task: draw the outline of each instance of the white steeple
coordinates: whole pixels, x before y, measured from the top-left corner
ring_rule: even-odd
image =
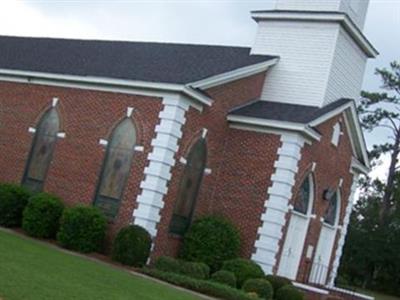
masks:
[[[277,10],[299,10],[314,11],[337,12],[342,12],[346,13],[359,28],[363,30],[364,24],[369,2],[369,0],[277,0],[275,6]]]
[[[252,54],[266,54],[280,56],[280,62],[268,72],[263,90],[261,100],[316,106],[320,107],[341,98],[351,98],[358,99],[364,73],[367,58],[376,56],[377,52],[362,33],[369,0],[276,0],[276,10],[260,11],[252,11],[252,17],[258,24],[258,30],[254,45],[252,49]]]

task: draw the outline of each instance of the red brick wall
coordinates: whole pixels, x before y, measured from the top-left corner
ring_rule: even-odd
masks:
[[[312,163],[316,162],[316,168],[314,174],[314,204],[312,213],[316,215],[316,219],[311,219],[304,247],[297,278],[298,282],[306,282],[311,270],[312,259],[306,259],[306,253],[308,245],[312,245],[315,253],[322,224],[320,219],[324,214],[327,208],[328,202],[322,199],[323,191],[327,188],[337,188],[339,183],[340,178],[343,178],[343,184],[341,190],[341,200],[339,225],[341,225],[344,217],[353,178],[349,171],[351,162],[352,152],[349,136],[342,115],[341,115],[328,120],[317,127],[317,131],[321,133],[322,137],[320,142],[313,142],[312,145],[306,144],[302,151],[302,157],[299,163],[299,170],[296,179],[296,183],[293,189],[293,196],[297,194],[300,187],[304,179],[311,170]],[[340,141],[338,147],[334,146],[331,142],[333,127],[340,118],[342,120],[341,129],[344,134],[340,136]],[[285,228],[283,237],[281,241],[281,246],[280,251],[282,250],[287,228]],[[332,253],[332,263],[336,250],[336,245]],[[277,254],[278,261],[277,266],[279,265],[279,261],[280,253]],[[337,234],[335,246],[337,243],[339,234]],[[294,196],[291,202],[292,205],[295,197]],[[289,218],[290,214],[286,216]]]
[[[260,134],[229,129],[226,119],[228,111],[234,107],[258,98],[265,78],[265,74],[261,74],[240,80],[221,86],[209,89],[207,93],[214,101],[213,106],[205,108],[203,113],[191,108],[186,115],[187,121],[183,128],[183,136],[180,142],[180,147],[176,156],[178,162],[172,170],[172,178],[168,185],[168,193],[164,199],[165,205],[161,213],[161,220],[158,226],[158,231],[153,254],[153,258],[162,255],[177,255],[182,238],[169,234],[168,229],[174,206],[178,187],[184,166],[178,161],[180,157],[185,156],[194,140],[201,134],[202,127],[208,129],[207,139],[208,153],[207,167],[211,169],[213,173],[204,176],[197,200],[195,212],[195,218],[201,215],[210,214],[214,212],[220,213],[225,208],[224,214],[239,224],[244,242],[244,254],[249,255],[250,241],[256,232],[247,233],[248,227],[243,221],[238,221],[241,212],[238,208],[238,203],[248,201],[248,197],[242,193],[237,195],[237,200],[232,200],[237,191],[230,191],[229,195],[224,196],[228,188],[233,185],[227,181],[239,177],[238,173],[230,174],[228,163],[237,165],[238,172],[247,173],[249,178],[253,175],[250,168],[256,164],[254,155],[259,155],[261,147],[274,143],[271,139]],[[249,148],[247,153],[236,151],[242,143],[249,146],[259,146],[253,153]],[[264,177],[252,180],[263,180],[265,184],[268,184],[267,168],[260,176]],[[244,166],[238,159],[249,160],[249,165]],[[257,215],[260,208],[258,207],[250,214]],[[260,166],[268,166],[268,162],[260,162]],[[239,136],[246,137],[247,141],[240,141]],[[254,192],[258,193],[263,187],[257,187]],[[249,224],[258,222],[254,220],[249,220]],[[249,179],[247,183],[255,183]],[[263,151],[267,151],[264,147]]]
[[[21,182],[34,135],[28,132],[28,127],[36,127],[41,116],[51,105],[52,97],[59,97],[58,108],[62,122],[62,129],[66,134],[66,138],[58,139],[53,158],[45,183],[44,190],[58,195],[63,198],[67,205],[73,205],[79,203],[92,204],[98,179],[105,153],[105,147],[99,144],[99,139],[108,139],[113,128],[126,114],[127,107],[134,107],[133,117],[137,128],[138,135],[137,144],[144,146],[144,152],[135,152],[131,170],[131,175],[126,185],[118,216],[111,227],[112,232],[124,225],[129,224],[135,204],[135,200],[140,191],[139,185],[143,178],[143,171],[146,164],[147,156],[151,149],[150,141],[154,136],[154,129],[158,121],[158,115],[162,105],[160,100],[156,98],[145,97],[115,93],[104,92],[16,83],[0,82],[0,182]]]

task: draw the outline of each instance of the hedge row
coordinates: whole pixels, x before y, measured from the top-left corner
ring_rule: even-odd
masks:
[[[39,193],[33,194],[24,187],[13,184],[0,184],[0,225],[8,227],[22,227],[28,235],[39,238],[57,238],[58,242],[65,248],[85,253],[99,251],[102,249],[107,227],[107,220],[103,213],[95,207],[79,205],[71,208],[64,208],[63,202],[59,197],[46,193]],[[148,232],[139,226],[129,226],[122,229],[118,234],[113,244],[113,259],[127,265],[135,266],[139,267],[145,264],[149,255],[151,244],[151,238]]]
[[[256,300],[260,298],[253,294],[251,295],[246,294],[245,292],[222,284],[211,281],[197,279],[178,274],[167,272],[162,271],[155,269],[143,268],[142,272],[148,275],[170,283],[176,285],[211,296],[223,299],[232,300]]]

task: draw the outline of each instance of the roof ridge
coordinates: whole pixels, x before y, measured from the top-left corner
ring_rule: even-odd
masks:
[[[186,46],[213,47],[228,48],[247,49],[251,50],[251,46],[229,45],[206,44],[196,43],[174,42],[152,41],[123,40],[115,39],[84,38],[79,38],[57,37],[46,37],[28,36],[6,35],[1,34],[0,38],[11,38],[18,39],[45,40],[68,41],[94,42],[109,43],[117,43],[140,44],[144,44],[163,45]]]

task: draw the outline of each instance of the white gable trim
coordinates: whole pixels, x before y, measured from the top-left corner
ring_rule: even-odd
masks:
[[[354,100],[337,108],[325,114],[309,123],[309,127],[314,127],[343,112],[345,112],[345,122],[350,138],[352,145],[357,156],[362,159],[366,168],[368,169],[370,168],[365,139],[364,138],[355,105]]]
[[[58,86],[107,91],[133,94],[157,97],[163,97],[178,93],[182,94],[189,98],[195,107],[201,110],[203,105],[212,106],[212,99],[189,86],[180,84],[161,83],[108,78],[104,77],[84,76],[65,75],[50,73],[36,72],[17,70],[0,69],[0,80],[15,82],[21,82],[33,84],[38,84]]]
[[[284,20],[303,21],[326,22],[336,22],[340,23],[343,27],[354,39],[357,44],[364,52],[368,57],[372,58],[376,57],[379,53],[372,45],[364,35],[345,13],[338,13],[320,12],[316,13],[310,12],[304,12],[294,11],[290,12],[286,11],[254,11],[251,15],[253,19],[257,21],[262,20],[277,20],[281,21]]]
[[[253,75],[258,74],[267,70],[272,66],[279,62],[279,58],[275,58],[264,62],[260,63],[249,66],[244,67],[228,72],[203,79],[199,81],[194,82],[188,85],[194,88],[208,89],[213,87],[231,82],[237,80],[248,77]]]
[[[276,129],[288,131],[294,131],[299,132],[311,139],[319,141],[321,137],[321,135],[307,125],[299,123],[289,122],[283,121],[269,120],[257,118],[241,116],[232,115],[228,115],[227,120],[233,123],[252,125],[263,127]]]

